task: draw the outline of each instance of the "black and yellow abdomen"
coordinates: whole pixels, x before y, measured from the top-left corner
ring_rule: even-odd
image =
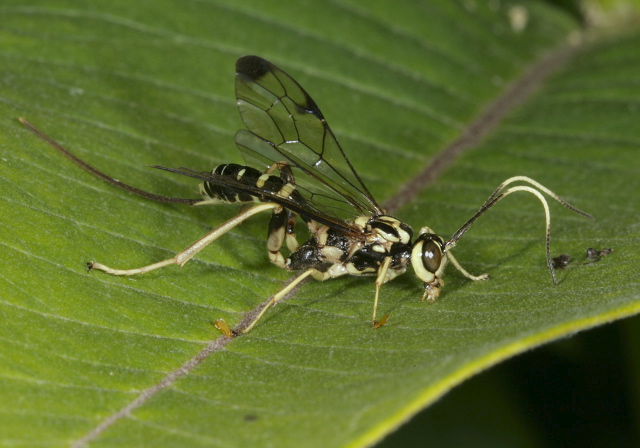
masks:
[[[216,167],[211,173],[217,176],[227,177],[254,190],[256,189],[264,191],[268,193],[279,193],[286,184],[282,178],[274,175],[264,173],[254,168],[235,164],[223,164]],[[226,203],[245,202],[262,202],[263,200],[259,195],[241,191],[237,188],[227,187],[223,185],[206,181],[200,186],[201,192],[206,202],[222,202]]]

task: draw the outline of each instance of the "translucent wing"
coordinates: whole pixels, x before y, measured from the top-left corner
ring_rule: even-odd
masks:
[[[315,102],[298,83],[278,67],[257,56],[244,56],[236,62],[236,88],[237,104],[242,118],[247,128],[236,132],[235,140],[247,163],[263,171],[274,163],[285,161],[290,164],[298,186],[307,201],[330,216],[351,218],[356,214],[380,215],[384,213],[369,192],[345,155]]]
[[[241,193],[246,193],[257,198],[265,202],[273,202],[281,205],[285,208],[301,216],[312,219],[317,222],[339,230],[346,235],[358,236],[362,236],[362,229],[355,226],[352,222],[343,220],[337,217],[328,215],[322,211],[317,209],[314,205],[304,201],[298,201],[291,197],[286,197],[268,189],[253,185],[246,184],[233,177],[216,175],[215,173],[198,171],[183,167],[179,168],[171,168],[159,166],[150,166],[153,168],[191,177],[232,189],[233,191]]]

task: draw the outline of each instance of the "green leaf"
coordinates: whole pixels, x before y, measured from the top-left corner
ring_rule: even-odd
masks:
[[[0,274],[0,441],[4,446],[205,446],[366,446],[374,443],[462,381],[500,361],[537,345],[638,312],[638,212],[640,208],[639,33],[602,37],[574,44],[583,33],[574,14],[545,2],[386,2],[382,1],[304,2],[143,2],[5,1],[0,8],[0,177],[2,184]],[[73,165],[19,124],[17,117],[25,117],[98,169],[139,188],[168,196],[197,197],[196,182],[149,169],[145,165],[184,166],[205,171],[222,162],[242,162],[232,136],[241,125],[233,94],[233,61],[243,54],[259,54],[287,70],[314,97],[372,194],[384,202],[419,178],[417,196],[406,203],[391,203],[394,214],[417,229],[426,224],[447,237],[468,219],[501,181],[514,175],[530,175],[597,219],[591,222],[552,203],[552,252],[572,255],[574,262],[558,273],[559,286],[553,287],[544,260],[544,213],[533,196],[519,193],[506,199],[480,219],[456,247],[456,257],[472,273],[489,272],[491,280],[473,283],[449,267],[440,299],[432,305],[419,302],[421,285],[410,272],[382,287],[380,313],[391,315],[387,325],[374,331],[369,322],[374,290],[373,279],[352,277],[304,284],[285,302],[272,309],[251,333],[227,341],[211,324],[219,317],[234,325],[280,289],[292,275],[269,264],[265,248],[266,218],[255,218],[228,233],[181,269],[171,267],[128,279],[86,272],[85,263],[93,259],[117,267],[138,267],[170,257],[237,212],[236,207],[198,208],[149,202],[104,183]],[[592,264],[583,258],[587,247],[616,249],[612,254]],[[437,180],[426,183],[425,168],[444,158],[449,168],[432,168]],[[495,129],[487,125],[485,110],[506,112]],[[451,157],[459,139],[472,143],[458,159]],[[536,94],[512,89],[542,83]],[[469,129],[487,133],[483,141],[474,141]],[[532,84],[517,84],[534,73]]]

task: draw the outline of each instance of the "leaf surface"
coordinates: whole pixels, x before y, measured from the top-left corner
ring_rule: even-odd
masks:
[[[426,224],[447,237],[471,216],[499,183],[515,174],[533,177],[597,219],[591,222],[552,203],[552,252],[570,254],[575,261],[559,273],[559,286],[553,287],[544,260],[544,217],[533,195],[513,194],[480,220],[456,247],[456,256],[471,273],[489,272],[492,280],[474,283],[449,268],[441,298],[432,306],[418,301],[422,288],[411,272],[384,286],[380,312],[391,316],[387,325],[374,331],[369,323],[374,287],[372,278],[343,278],[322,283],[309,282],[269,313],[251,333],[222,344],[212,322],[220,317],[234,325],[283,286],[292,275],[269,264],[265,249],[266,217],[253,219],[228,233],[181,269],[173,267],[125,279],[85,270],[90,259],[123,268],[143,266],[170,257],[237,212],[234,207],[198,208],[149,202],[109,186],[76,167],[22,127],[16,119],[22,115],[91,164],[124,182],[157,194],[196,198],[196,182],[149,169],[145,165],[184,166],[205,171],[223,162],[242,162],[232,137],[241,124],[233,95],[233,66],[238,56],[257,53],[285,69],[313,96],[372,194],[382,202],[391,198],[440,155],[540,60],[566,49],[570,38],[581,32],[573,16],[544,2],[428,2],[302,2],[143,2],[5,1],[0,8],[0,144],[1,220],[0,441],[7,446],[253,446],[369,446],[468,377],[504,359],[545,342],[638,312],[639,109],[640,34],[632,33],[577,46],[550,78],[475,146],[454,161],[408,203],[394,204],[394,214],[417,229]],[[583,259],[587,247],[616,249],[596,264]]]

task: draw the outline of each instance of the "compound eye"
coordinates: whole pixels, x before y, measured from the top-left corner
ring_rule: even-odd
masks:
[[[430,272],[435,274],[440,268],[442,260],[442,252],[440,247],[434,240],[429,240],[424,242],[422,250],[422,263],[425,268]]]
[[[442,275],[447,259],[446,253],[443,252],[444,244],[443,239],[437,235],[432,233],[421,233],[414,244],[411,254],[411,263],[416,274],[423,282],[430,283]]]

